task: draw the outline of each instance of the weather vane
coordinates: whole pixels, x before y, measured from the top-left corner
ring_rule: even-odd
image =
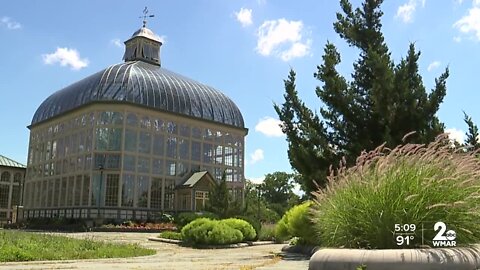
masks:
[[[143,18],[143,27],[146,27],[147,19],[148,18],[154,17],[153,13],[152,15],[148,15],[149,12],[147,7],[145,7],[143,11],[143,13],[144,15],[139,17],[139,18]]]

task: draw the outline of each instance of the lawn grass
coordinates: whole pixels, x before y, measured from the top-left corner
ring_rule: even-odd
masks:
[[[2,230],[0,233],[0,262],[26,261],[47,260],[89,259],[102,258],[132,257],[139,256],[143,256],[155,254],[154,250],[143,248],[136,244],[120,244],[100,242],[89,239],[74,239],[62,236],[26,232]]]

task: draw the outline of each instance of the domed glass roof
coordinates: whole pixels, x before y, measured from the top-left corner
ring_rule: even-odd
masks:
[[[215,89],[155,65],[140,61],[129,61],[124,63],[114,65],[77,82],[53,94],[44,101],[37,110],[32,120],[32,125],[39,123],[77,108],[95,102],[109,102],[135,104],[163,111],[170,112],[216,122],[244,129],[244,122],[240,111],[231,99]]]

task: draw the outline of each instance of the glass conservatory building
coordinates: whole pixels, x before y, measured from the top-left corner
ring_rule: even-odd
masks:
[[[24,218],[47,217],[146,219],[160,212],[193,211],[202,209],[208,199],[208,186],[214,181],[220,181],[224,172],[232,195],[242,199],[244,186],[244,139],[247,133],[240,110],[227,96],[215,89],[165,69],[160,64],[160,39],[150,30],[143,25],[125,44],[124,63],[113,65],[54,93],[41,104],[34,115],[30,127],[30,141],[24,195]]]

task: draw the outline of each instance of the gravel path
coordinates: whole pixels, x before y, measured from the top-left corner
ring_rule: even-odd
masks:
[[[154,249],[158,252],[155,255],[143,257],[112,259],[81,260],[59,261],[26,262],[18,263],[0,263],[0,269],[18,270],[35,269],[73,269],[108,270],[133,269],[137,270],[180,269],[184,270],[217,269],[235,269],[248,270],[252,269],[265,270],[279,270],[308,269],[308,259],[302,256],[281,253],[282,244],[263,245],[229,249],[196,249],[178,246],[178,245],[159,242],[148,241],[147,238],[156,236],[156,233],[112,233],[90,232],[88,233],[60,233],[58,234],[76,238],[86,238],[103,241],[112,241],[126,243],[138,243],[143,246]]]

